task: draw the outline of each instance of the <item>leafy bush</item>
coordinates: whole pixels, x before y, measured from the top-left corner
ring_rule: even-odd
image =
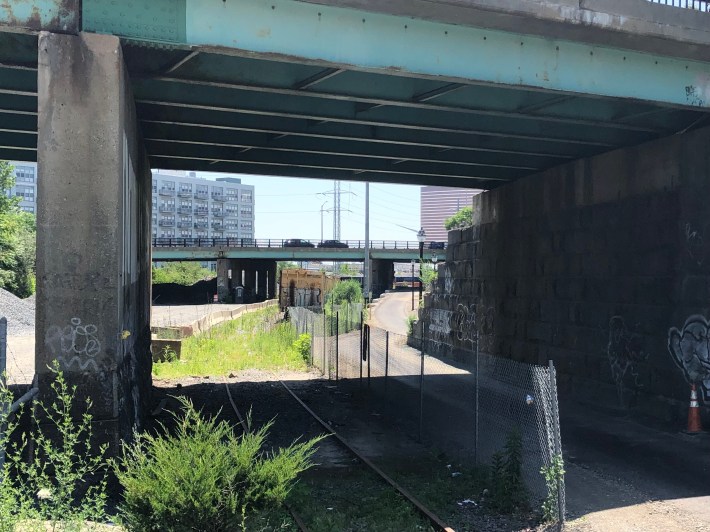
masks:
[[[49,405],[37,402],[38,415],[32,414],[33,428],[29,437],[33,439],[35,450],[33,459],[29,462],[22,461],[29,440],[24,433],[18,443],[9,444],[12,432],[17,430],[17,424],[11,420],[4,408],[0,409],[0,424],[7,424],[7,430],[0,434],[0,443],[6,452],[6,460],[2,467],[0,487],[0,531],[62,530],[67,531],[92,530],[94,526],[89,523],[106,520],[106,478],[105,447],[100,447],[97,452],[92,452],[92,417],[89,412],[91,404],[87,400],[87,408],[79,422],[71,417],[76,388],[68,385],[61,372],[58,372],[51,386],[55,399]],[[0,401],[9,404],[13,395],[5,388],[0,388]]]
[[[361,287],[359,282],[355,280],[349,280],[337,282],[328,296],[328,302],[330,306],[335,305],[358,303],[363,301],[362,287]]]
[[[524,510],[528,508],[528,499],[527,492],[522,475],[522,437],[520,431],[515,429],[508,435],[505,447],[503,452],[495,453],[492,458],[491,469],[491,505],[494,510],[504,513],[510,513]]]
[[[406,317],[407,334],[408,336],[412,336],[412,335],[414,331],[414,324],[416,323],[417,319],[416,315],[412,314],[411,314]]]
[[[446,219],[444,223],[445,229],[450,230],[467,228],[473,225],[473,208],[469,206],[461,209],[452,216]]]
[[[172,283],[189,286],[203,280],[214,278],[216,273],[206,268],[204,268],[197,262],[185,261],[179,262],[172,262],[161,267],[152,267],[152,284]]]
[[[434,282],[435,282],[438,276],[437,270],[429,263],[425,261],[420,261],[420,280],[427,291],[431,290]]]
[[[35,263],[36,259],[35,242],[35,215],[21,211],[18,206],[19,197],[6,195],[14,185],[15,180],[12,166],[5,161],[0,161],[0,288],[6,289],[19,297],[24,298],[34,293]]]
[[[129,530],[184,532],[196,530],[226,531],[240,529],[245,530],[248,515],[253,512],[280,505],[293,487],[297,475],[312,466],[310,460],[321,437],[301,443],[296,442],[271,454],[267,454],[261,451],[272,423],[268,423],[260,429],[237,437],[229,423],[211,418],[203,418],[188,399],[181,399],[183,414],[176,414],[177,430],[172,436],[164,425],[159,435],[139,434],[132,444],[125,446],[122,457],[115,465],[116,476],[124,488],[124,501],[120,508],[122,519]]]
[[[310,357],[311,347],[311,335],[307,333],[303,333],[294,341],[293,346],[294,350],[302,357],[304,361],[308,361]]]

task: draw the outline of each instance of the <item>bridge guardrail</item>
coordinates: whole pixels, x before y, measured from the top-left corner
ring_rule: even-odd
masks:
[[[674,7],[699,11],[710,12],[710,1],[706,0],[647,0],[648,2],[658,4]]]
[[[288,244],[289,239],[262,239],[240,238],[168,238],[154,237],[151,244],[155,248],[212,248],[216,247],[239,248],[269,248],[298,247]],[[370,249],[419,250],[419,241],[404,241],[370,240]],[[341,249],[365,249],[365,240],[348,240],[341,242],[348,246]],[[446,250],[447,242],[424,242],[424,250]],[[314,247],[318,247],[319,240],[307,240]],[[340,249],[340,247],[332,246],[324,246],[320,249]]]

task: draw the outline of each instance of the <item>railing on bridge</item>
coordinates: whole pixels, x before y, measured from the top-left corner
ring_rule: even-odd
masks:
[[[287,239],[261,239],[239,238],[164,238],[155,237],[151,240],[153,248],[204,248],[223,247],[234,248],[281,248],[285,247],[300,248],[313,248],[318,247],[322,249],[346,248],[351,249],[365,249],[365,240],[350,240],[344,241],[338,246],[325,244],[321,245],[320,241],[302,241],[297,245]],[[419,241],[398,241],[370,240],[370,249],[419,250]],[[447,247],[445,242],[424,242],[424,249],[431,250],[443,250]]]
[[[664,5],[700,11],[710,12],[710,0],[647,0],[648,2]]]

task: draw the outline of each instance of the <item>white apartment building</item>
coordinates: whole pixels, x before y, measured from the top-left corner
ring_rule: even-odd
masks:
[[[214,181],[196,177],[194,172],[182,172],[159,170],[154,170],[152,176],[152,236],[160,238],[221,238],[254,239],[254,186],[242,184],[240,178],[228,177],[218,178]]]
[[[20,199],[19,207],[24,211],[36,214],[37,169],[37,164],[11,161],[10,164],[14,166],[15,184],[8,192],[8,196],[18,196]]]
[[[254,239],[254,186],[242,184],[240,178],[228,177],[218,178],[214,181],[196,177],[194,172],[184,172],[160,170],[153,170],[152,175],[152,236],[171,238],[177,237],[194,238],[235,238]],[[11,161],[15,173],[16,185],[6,193],[12,196],[19,196],[22,210],[36,214],[37,164]]]

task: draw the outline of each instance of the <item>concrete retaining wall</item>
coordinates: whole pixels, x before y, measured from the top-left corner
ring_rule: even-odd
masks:
[[[440,265],[436,290],[427,300],[428,312],[423,316],[425,334],[442,344],[451,344],[459,356],[471,356],[463,351],[475,349],[477,329],[481,330],[480,349],[498,356],[538,364],[553,360],[558,369],[562,390],[591,403],[623,410],[633,410],[679,424],[687,414],[690,381],[698,382],[705,405],[710,407],[710,323],[710,154],[710,128],[568,164],[478,196],[473,201],[475,227],[450,233],[446,264]]]

